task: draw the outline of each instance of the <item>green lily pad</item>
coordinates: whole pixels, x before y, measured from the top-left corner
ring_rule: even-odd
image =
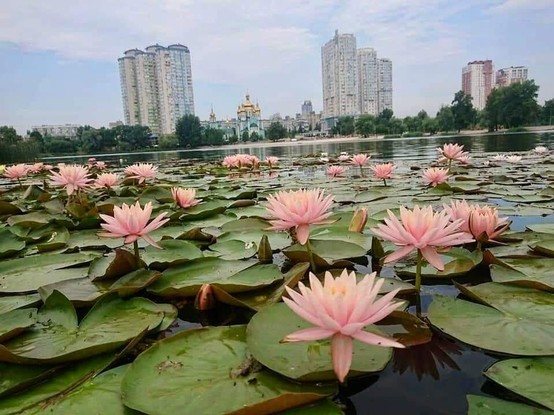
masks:
[[[136,260],[134,254],[124,249],[116,249],[113,254],[106,256],[94,259],[89,266],[88,275],[92,280],[96,281],[108,279],[118,278],[136,269]]]
[[[554,257],[554,238],[552,239],[544,239],[537,242],[533,244],[529,245],[532,250],[542,255],[544,255],[550,257]]]
[[[37,309],[16,309],[0,315],[0,343],[4,342],[18,335],[33,325],[37,319]]]
[[[133,298],[129,300],[122,300],[114,296],[106,296],[94,306],[78,325],[76,311],[70,301],[59,292],[55,291],[46,299],[44,306],[39,310],[37,317],[38,324],[22,334],[0,346],[0,361],[27,364],[51,364],[78,360],[120,348],[144,331],[156,328],[161,322],[164,316],[155,303],[143,298]]]
[[[58,415],[91,414],[128,415],[138,415],[139,413],[131,409],[125,407],[122,402],[120,389],[123,377],[129,365],[124,365],[103,373],[83,383],[78,387],[72,390],[67,394],[61,394],[56,396],[49,400],[47,409],[50,413]],[[44,409],[40,404],[27,410],[26,415],[35,415],[44,414]]]
[[[19,308],[35,306],[41,302],[41,297],[37,294],[29,294],[27,295],[20,295],[4,296],[0,297],[0,314],[6,313],[12,310],[19,309]]]
[[[484,372],[484,375],[495,382],[532,401],[554,410],[554,358],[550,357],[538,357],[534,358],[508,359],[496,363]]]
[[[309,342],[280,343],[282,339],[292,332],[314,326],[299,317],[284,303],[279,303],[264,308],[252,317],[247,329],[247,340],[248,348],[256,360],[272,370],[282,375],[293,379],[305,381],[313,381],[330,380],[335,378],[332,364],[330,344],[329,340]],[[366,373],[382,371],[392,357],[392,348],[373,346],[354,340],[353,349],[353,358],[349,376],[354,376]],[[374,333],[383,334],[376,326],[368,326],[366,330]]]
[[[367,250],[355,244],[341,241],[325,240],[315,240],[310,241],[315,263],[318,268],[342,267],[352,265],[348,259],[363,256],[367,254]],[[296,244],[282,251],[292,262],[309,262],[309,257],[307,253],[306,246]]]
[[[472,252],[462,248],[452,248],[452,249],[440,255],[444,263],[444,270],[440,271],[426,263],[422,268],[421,273],[422,277],[429,278],[451,278],[463,275],[470,271],[482,262],[483,258],[481,251],[477,250]],[[416,271],[416,266],[404,267],[398,265],[395,269],[398,275],[402,277],[407,277],[411,278],[415,277]]]
[[[2,228],[0,231],[0,258],[6,258],[14,255],[22,251],[25,247],[25,241],[20,239],[6,228]]]
[[[262,231],[267,230],[270,226],[269,222],[259,218],[243,218],[245,219],[231,220],[220,227],[223,232],[239,232]]]
[[[202,219],[211,217],[224,212],[227,208],[229,202],[225,200],[213,200],[203,203],[201,203],[193,207],[178,211],[178,216],[179,220],[184,221],[188,221]]]
[[[33,212],[25,214],[9,216],[7,223],[11,226],[19,225],[19,226],[31,229],[37,228],[49,223],[55,217],[49,213],[43,212]]]
[[[233,283],[233,276],[242,271],[255,264],[255,261],[227,261],[216,258],[207,257],[194,260],[179,266],[170,268],[164,271],[162,278],[148,288],[148,292],[164,297],[188,297],[195,296],[200,288],[204,284],[217,284],[230,288],[237,285],[237,292],[255,288],[269,284],[275,279],[275,274],[271,272],[269,278],[264,280],[262,276],[254,276],[254,282],[251,276],[245,281],[239,278]]]
[[[56,372],[62,369],[62,366],[50,366],[46,365],[34,366],[26,366],[15,364],[0,362],[0,397],[6,396],[22,390],[26,389],[30,386],[50,377]]]
[[[536,312],[533,303],[525,300],[504,302],[497,305],[493,298],[486,299],[495,308],[443,296],[434,296],[433,300],[429,307],[428,318],[434,327],[461,341],[486,350],[509,354],[527,356],[554,355],[554,313],[545,314]]]
[[[291,245],[292,242],[289,236],[286,232],[278,232],[265,230],[267,231],[250,231],[242,232],[236,231],[223,233],[216,238],[218,243],[230,241],[230,240],[241,241],[246,245],[259,244],[263,236],[266,235],[273,250],[281,250]]]
[[[549,291],[554,291],[554,274],[552,270],[554,266],[554,258],[502,258],[502,260],[497,259],[490,266],[491,277],[494,282],[507,283],[541,289]]]
[[[78,231],[74,231],[70,233],[70,238],[68,242],[68,248],[93,249],[101,249],[122,247],[123,243],[123,239],[113,238],[103,238],[98,236],[97,234],[100,230],[82,230]]]
[[[23,258],[7,260],[0,262],[0,292],[5,293],[20,293],[36,291],[40,286],[73,278],[81,278],[87,275],[87,268],[66,268],[74,266],[86,264],[94,259],[97,255],[90,253],[77,253],[75,254],[61,254],[35,255]]]
[[[68,241],[70,237],[69,231],[64,226],[56,225],[48,226],[48,230],[45,234],[46,238],[36,245],[39,252],[47,252],[62,248],[66,246]]]
[[[296,406],[313,402],[333,393],[334,387],[303,385],[291,382],[259,366],[248,355],[245,340],[245,326],[231,326],[194,329],[179,333],[157,343],[139,356],[131,365],[123,379],[122,386],[123,403],[130,408],[153,415],[179,413],[204,413],[208,407],[211,414],[244,413],[275,413]]]
[[[554,224],[552,223],[540,223],[542,224],[538,224],[526,225],[526,228],[534,232],[552,234],[554,234]]]
[[[253,243],[245,243],[241,241],[235,240],[229,240],[222,242],[218,242],[210,246],[210,251],[214,252],[219,258],[227,260],[234,260],[247,259],[252,257],[256,254],[257,250],[257,245]]]
[[[77,362],[64,368],[53,377],[46,382],[42,382],[20,393],[5,397],[2,397],[0,408],[0,415],[12,415],[19,414],[26,410],[46,401],[52,397],[70,390],[82,382],[95,374],[100,372],[114,360],[114,354],[108,353],[88,359]],[[26,375],[32,376],[31,372]],[[24,371],[29,371],[25,367]],[[37,366],[32,367],[37,369]]]
[[[0,200],[0,215],[18,215],[22,213],[21,209],[15,205],[11,203],[4,201]]]
[[[178,265],[182,264],[191,260],[203,257],[203,253],[197,246],[190,242],[185,240],[169,239],[158,242],[162,249],[160,249],[150,246],[146,247],[141,255],[141,259],[152,269],[161,270]]]
[[[551,415],[551,411],[541,409],[519,403],[502,400],[485,396],[467,395],[468,404],[469,406],[468,411],[468,415]]]

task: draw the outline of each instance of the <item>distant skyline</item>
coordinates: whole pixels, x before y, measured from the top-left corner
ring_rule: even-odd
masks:
[[[461,69],[470,61],[492,59],[496,68],[522,65],[529,67],[529,77],[540,86],[539,103],[554,97],[554,55],[551,50],[551,41],[554,37],[554,0],[470,0],[454,3],[448,0],[391,0],[384,2],[341,0],[305,0],[301,2],[286,0],[240,2],[233,0],[130,0],[83,2],[52,0],[48,2],[22,0],[3,4],[0,16],[0,125],[12,125],[22,134],[33,125],[74,123],[101,126],[123,118],[117,59],[123,50],[155,43],[165,44],[182,43],[191,49],[196,115],[207,120],[212,104],[218,119],[236,116],[236,109],[247,91],[259,102],[264,119],[277,112],[285,116],[300,112],[303,100],[311,100],[315,111],[322,110],[321,69],[321,48],[333,35],[336,28],[341,33],[353,33],[361,45],[377,49],[381,57],[394,61],[394,113],[400,117],[416,114],[421,108],[434,115],[441,104],[448,104],[461,86]]]

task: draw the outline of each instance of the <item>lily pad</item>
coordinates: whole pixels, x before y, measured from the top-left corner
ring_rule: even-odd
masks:
[[[270,284],[274,279],[274,273],[270,274],[270,278],[265,280],[261,277],[256,281],[244,281],[239,279],[234,283],[232,280],[234,275],[242,271],[255,264],[255,261],[227,261],[216,258],[211,258],[207,257],[194,260],[179,266],[170,268],[163,272],[162,278],[148,288],[148,292],[164,297],[190,297],[195,296],[200,288],[204,284],[214,284],[216,283],[230,287],[236,285],[239,287],[248,287],[251,289]],[[237,292],[246,290],[239,288]]]
[[[203,253],[197,246],[190,242],[185,240],[169,239],[158,242],[162,249],[160,249],[150,246],[146,247],[141,255],[141,259],[152,269],[161,270],[181,264],[182,264],[191,260],[203,257]]]
[[[451,278],[463,275],[470,271],[482,262],[483,258],[482,252],[477,250],[472,252],[462,248],[452,248],[452,249],[440,255],[444,263],[444,271],[439,271],[429,264],[425,264],[421,269],[422,277],[429,278]],[[415,277],[416,271],[416,266],[404,267],[399,266],[395,267],[397,274],[402,277],[407,277],[411,278]]]
[[[321,268],[340,267],[348,266],[352,264],[348,259],[363,256],[367,254],[367,250],[355,244],[341,241],[325,240],[314,240],[310,242],[314,256],[314,261],[317,267]],[[282,252],[293,262],[309,262],[309,257],[305,246],[299,244],[295,244]]]
[[[501,361],[496,363],[484,372],[484,375],[495,382],[532,401],[554,410],[554,357],[537,357],[535,358],[511,359]]]
[[[495,308],[466,301],[443,296],[434,296],[433,300],[428,309],[428,318],[433,326],[445,333],[461,341],[483,349],[501,353],[526,356],[554,355],[554,311],[547,314],[536,313],[533,303],[525,300],[505,302],[497,306],[496,301],[487,299]]]
[[[554,272],[552,272],[554,265],[554,258],[502,258],[502,260],[496,259],[494,263],[490,266],[491,277],[494,282],[507,283],[541,289],[549,291],[554,291]]]
[[[6,228],[2,228],[0,231],[0,258],[6,258],[14,255],[22,251],[25,247],[25,241],[20,239]]]
[[[37,316],[38,324],[22,334],[0,346],[0,361],[27,364],[49,364],[73,361],[107,352],[123,346],[144,331],[156,328],[161,322],[164,316],[155,303],[143,298],[135,298],[128,300],[122,300],[114,296],[105,297],[94,306],[78,325],[76,311],[70,301],[59,292],[55,291],[46,300],[44,305],[39,311]]]
[[[55,365],[53,366],[42,365],[38,366],[26,366],[8,363],[0,363],[0,397],[6,396],[19,391],[26,389],[30,386],[50,377],[56,372],[62,369],[64,367]]]
[[[37,309],[17,309],[0,315],[0,343],[4,342],[18,335],[33,325],[37,319]]]
[[[0,314],[6,313],[19,308],[35,306],[41,302],[41,297],[37,294],[29,294],[27,295],[20,295],[4,296],[0,297]]]
[[[551,411],[545,410],[519,403],[502,400],[485,396],[467,395],[467,399],[469,407],[468,410],[468,415],[551,415]]]
[[[118,278],[136,269],[136,260],[134,254],[124,249],[116,249],[113,254],[106,256],[94,259],[89,266],[88,275],[92,280],[97,281],[105,279],[109,279]]]
[[[234,260],[247,259],[253,257],[256,253],[257,249],[257,245],[253,243],[245,243],[241,241],[235,240],[229,240],[222,242],[218,242],[210,246],[210,251],[214,252],[219,258],[227,260]]]
[[[285,303],[279,303],[264,308],[252,317],[247,329],[247,340],[248,348],[256,359],[265,366],[289,378],[305,381],[312,381],[331,380],[335,378],[332,364],[330,344],[329,340],[309,342],[280,343],[282,339],[292,332],[314,326],[298,317]],[[387,364],[392,356],[392,348],[373,346],[354,340],[353,349],[353,358],[349,376],[381,371]],[[366,330],[374,333],[383,334],[376,326],[368,326]]]
[[[530,246],[531,249],[536,252],[542,255],[544,255],[550,257],[554,257],[554,238],[552,239],[544,239],[537,242],[531,245]]]
[[[129,407],[151,415],[159,415],[183,413],[204,413],[207,407],[212,415],[233,413],[240,414],[276,413],[289,408],[313,402],[334,393],[334,388],[329,386],[303,385],[291,382],[259,366],[248,354],[245,339],[245,326],[231,326],[194,329],[179,333],[157,343],[139,356],[131,365],[123,379],[122,386],[123,403]]]
[[[552,223],[540,223],[542,224],[538,224],[526,225],[526,228],[532,231],[540,233],[554,234],[554,224]]]

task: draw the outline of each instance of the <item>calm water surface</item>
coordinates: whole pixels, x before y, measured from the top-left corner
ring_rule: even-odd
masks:
[[[350,380],[347,387],[341,390],[338,400],[345,405],[347,414],[366,415],[380,413],[391,415],[467,414],[466,394],[489,395],[511,400],[518,400],[517,396],[485,379],[481,373],[500,358],[455,341],[434,330],[433,339],[430,343],[401,350],[395,350],[393,359],[380,374]],[[367,141],[349,141],[330,143],[304,143],[300,142],[283,145],[260,147],[239,146],[223,149],[208,149],[189,151],[155,152],[108,155],[94,155],[96,158],[124,166],[139,161],[147,161],[161,164],[165,161],[180,159],[218,160],[227,155],[239,152],[254,154],[261,158],[271,155],[283,158],[289,158],[324,152],[334,155],[344,151],[351,153],[369,152],[375,160],[426,160],[437,159],[435,148],[449,142],[463,144],[466,150],[475,153],[499,153],[528,151],[539,145],[554,146],[554,133],[523,133],[480,136],[458,136],[390,139]],[[187,309],[181,311],[182,320],[173,332],[202,324],[219,324],[246,323],[250,317],[239,310],[220,310],[216,316]],[[439,293],[456,296],[458,292],[452,285],[422,286],[421,311],[425,314],[433,294]],[[85,162],[88,156],[60,159],[52,160]],[[360,266],[360,270],[369,271],[366,267]]]

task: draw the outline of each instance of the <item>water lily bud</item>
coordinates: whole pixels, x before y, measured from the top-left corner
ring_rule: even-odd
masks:
[[[259,246],[257,253],[258,255],[258,259],[260,263],[272,263],[273,259],[273,256],[272,249],[269,242],[267,235],[263,235],[261,240]]]
[[[349,227],[349,231],[355,232],[362,233],[365,226],[367,222],[368,216],[368,208],[357,208],[354,213],[351,221]]]
[[[214,295],[213,290],[210,284],[203,284],[200,289],[196,297],[195,302],[195,307],[199,310],[203,311],[212,309],[215,307],[216,301]]]

